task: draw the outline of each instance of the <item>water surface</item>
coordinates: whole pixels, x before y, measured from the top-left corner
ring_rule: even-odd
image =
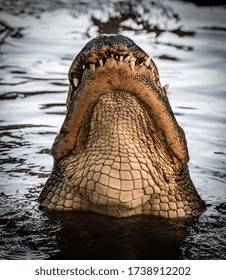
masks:
[[[2,0],[0,6],[0,53],[1,57],[0,74],[0,169],[1,173],[0,192],[0,259],[226,259],[226,108],[226,6],[197,6],[191,2],[175,1],[82,1],[76,2],[63,0],[57,1],[18,1]],[[66,113],[65,103],[68,87],[67,73],[73,58],[91,38],[101,33],[119,33],[131,38],[152,56],[159,69],[162,85],[169,83],[169,98],[176,117],[186,134],[190,156],[189,166],[192,178],[199,193],[207,204],[207,209],[200,217],[194,220],[179,221],[160,219],[153,217],[134,217],[119,220],[88,213],[72,213],[47,216],[38,209],[37,198],[52,168],[51,146],[60,128]]]

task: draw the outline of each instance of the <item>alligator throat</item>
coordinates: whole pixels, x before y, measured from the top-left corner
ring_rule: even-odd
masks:
[[[54,159],[53,170],[39,198],[40,205],[43,209],[52,210],[77,210],[90,211],[116,217],[125,217],[143,214],[174,218],[196,216],[204,209],[204,204],[192,183],[187,166],[188,158],[186,141],[183,131],[177,123],[169,104],[165,88],[161,87],[156,66],[149,56],[144,52],[129,39],[119,35],[105,35],[96,38],[86,45],[74,61],[69,72],[70,85],[67,103],[68,112],[59,134],[52,148]]]

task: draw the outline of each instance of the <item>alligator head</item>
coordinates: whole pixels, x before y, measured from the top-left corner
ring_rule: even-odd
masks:
[[[67,114],[59,134],[54,143],[52,149],[54,160],[53,170],[42,191],[39,200],[42,208],[58,210],[79,210],[92,211],[103,214],[118,217],[123,217],[141,214],[154,215],[171,218],[197,215],[203,210],[204,204],[192,183],[187,166],[188,158],[187,146],[184,132],[178,124],[171,109],[166,93],[166,87],[161,86],[157,68],[151,58],[129,38],[119,35],[101,35],[89,42],[81,51],[74,60],[69,71],[69,79],[70,83],[67,101]]]

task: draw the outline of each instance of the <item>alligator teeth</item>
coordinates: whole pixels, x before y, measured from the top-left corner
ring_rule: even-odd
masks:
[[[121,55],[119,57],[119,64],[120,66],[123,62],[124,57],[125,56]]]
[[[95,71],[95,64],[90,63],[92,64],[90,64],[90,69],[93,71]]]
[[[79,81],[79,79],[77,78],[73,78],[73,83],[75,87],[76,88],[77,88]]]
[[[130,60],[130,67],[132,71],[133,69],[134,71],[135,65],[136,58],[134,57],[133,56]]]
[[[131,70],[134,70],[135,66],[135,61],[130,61],[130,66]]]
[[[124,62],[128,63],[130,59],[130,56],[127,56],[124,60]]]
[[[152,58],[148,57],[145,62],[146,67],[149,67],[151,60],[151,59]]]
[[[100,59],[98,61],[101,67],[102,65],[103,67],[103,61],[104,60]]]
[[[165,84],[167,85],[163,86],[163,88],[165,92],[166,93],[167,93],[169,86],[169,84]]]
[[[125,58],[124,55],[117,55],[114,57],[113,53],[112,55],[111,53],[110,57],[113,58],[116,58],[114,59],[119,60],[119,65],[120,65],[124,62],[129,64],[132,71],[135,69],[136,61],[137,59],[131,55],[127,55]],[[149,57],[147,57],[147,59],[139,64],[140,67],[144,66],[149,67],[151,63],[151,58]],[[96,70],[96,66],[94,63],[90,63],[89,66],[92,71],[94,71]],[[104,61],[103,59],[99,59],[98,61],[98,65],[102,67],[104,66]],[[73,82],[76,88],[79,82],[77,78],[75,78],[74,77]],[[150,69],[152,70],[152,74],[155,79],[155,76],[154,69]],[[82,67],[82,68],[84,71],[87,65],[83,64]],[[168,89],[167,87],[166,90]],[[107,57],[109,58],[109,56]]]

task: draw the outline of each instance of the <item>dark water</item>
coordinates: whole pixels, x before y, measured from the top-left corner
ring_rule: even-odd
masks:
[[[76,1],[19,1],[0,0],[0,135],[0,169],[1,173],[0,192],[0,259],[226,259],[226,62],[226,6],[211,6],[197,6],[193,3],[180,1]],[[88,213],[74,213],[48,216],[38,210],[37,197],[52,167],[52,159],[50,149],[54,139],[60,128],[65,114],[65,103],[68,85],[67,72],[73,58],[87,41],[100,33],[119,33],[130,37],[152,56],[159,69],[162,84],[170,83],[169,98],[173,109],[180,124],[185,129],[190,153],[190,172],[197,189],[207,204],[207,210],[196,220],[183,221],[167,220],[150,217],[135,217],[119,220]]]

